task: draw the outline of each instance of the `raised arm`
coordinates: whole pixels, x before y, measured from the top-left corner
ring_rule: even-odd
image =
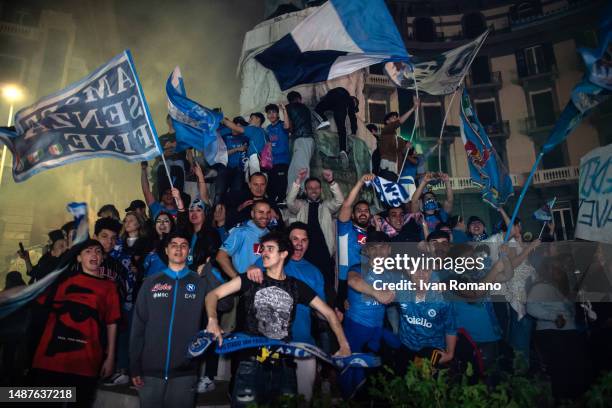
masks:
[[[444,203],[443,204],[444,209],[449,215],[452,211],[454,201],[454,197],[452,188],[448,174],[444,173],[441,176],[441,177],[445,184],[446,188],[446,199]]]
[[[205,305],[208,321],[206,331],[213,334],[215,339],[217,339],[220,345],[222,345],[222,335],[223,331],[219,326],[217,314],[217,307],[219,300],[225,297],[238,292],[241,288],[241,281],[240,277],[235,277],[230,281],[216,288],[207,295],[205,299]]]
[[[224,118],[223,121],[223,125],[230,129],[231,130],[237,133],[242,134],[244,133],[244,129],[242,126],[234,124],[232,121],[227,118]]]
[[[344,198],[343,194],[337,182],[335,182],[332,170],[324,169],[322,172],[322,177],[329,185],[332,196],[331,200],[325,200],[324,203],[332,214],[336,213],[342,205]]]
[[[410,210],[411,213],[416,213],[420,211],[420,205],[419,201],[422,195],[424,190],[428,184],[433,178],[431,173],[427,171],[424,175],[419,185],[416,190],[411,199]]]
[[[403,124],[415,111],[420,105],[420,99],[413,97],[413,107],[409,110],[400,116],[399,120],[400,124]]]
[[[359,272],[353,271],[349,271],[348,278],[348,286],[354,290],[363,294],[370,296],[375,299],[382,304],[388,304],[392,302],[395,298],[395,294],[393,291],[385,290],[376,290],[373,286],[369,284],[364,280]]]
[[[282,102],[278,104],[279,110],[282,113],[284,122],[284,126],[283,126],[285,130],[289,130],[292,128],[292,124],[288,114],[285,106]]]
[[[322,299],[317,296],[315,296],[311,301],[309,305],[323,316],[329,324],[336,337],[340,347],[338,351],[335,355],[338,356],[349,356],[351,353],[350,347],[347,340],[340,322],[336,314]]]
[[[346,222],[350,220],[352,211],[352,207],[358,196],[361,189],[365,182],[373,180],[376,176],[372,174],[364,174],[355,184],[347,197],[344,201],[342,205],[338,216],[338,220],[342,222]]]
[[[200,199],[204,202],[210,206],[211,204],[208,192],[207,184],[206,184],[204,175],[200,166],[195,160],[193,164],[194,174],[196,175],[198,186],[198,190],[200,195]]]
[[[147,172],[148,167],[148,163],[144,160],[141,164],[141,184],[143,195],[145,199],[147,206],[149,206],[156,201],[150,189]]]
[[[309,169],[303,168],[298,171],[296,179],[292,184],[286,198],[287,206],[288,210],[293,214],[297,214],[303,205],[303,201],[296,199],[300,189],[300,186],[306,177]]]

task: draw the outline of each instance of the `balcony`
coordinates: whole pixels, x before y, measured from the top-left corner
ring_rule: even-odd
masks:
[[[526,134],[532,138],[536,143],[540,144],[544,143],[545,139],[549,134],[553,128],[559,116],[559,112],[554,112],[554,120],[548,121],[542,120],[531,116],[526,118],[522,120],[521,125],[521,133]]]
[[[487,135],[491,138],[503,138],[507,139],[510,135],[510,125],[508,120],[503,120],[498,122],[486,125],[482,125]],[[444,132],[443,137],[451,138],[460,136],[460,128],[457,126],[446,125]]]
[[[40,34],[38,29],[23,25],[5,22],[0,22],[0,35],[9,35],[21,37],[30,40],[36,40]]]
[[[527,66],[525,73],[519,73],[518,78],[518,84],[522,86],[526,86],[530,84],[530,83],[546,81],[547,82],[551,82],[557,79],[559,75],[558,69],[556,65],[535,64],[531,64]]]
[[[366,81],[365,81],[367,86],[376,87],[388,88],[395,89],[396,87],[386,75],[374,74],[368,73],[366,77]]]
[[[480,187],[473,183],[470,177],[450,177],[449,179],[451,187],[453,191],[459,191],[480,190]],[[510,179],[511,177],[513,187],[522,187],[523,178],[524,177],[510,174]],[[446,184],[441,181],[436,184],[431,186],[432,190],[442,190],[446,189]]]
[[[567,167],[563,167],[536,171],[533,178],[533,186],[546,186],[572,183],[579,180],[579,166],[569,166]]]
[[[465,84],[469,91],[489,89],[498,90],[502,89],[502,79],[500,71],[491,72],[489,78],[483,78],[473,77],[472,74],[467,75],[465,79]]]

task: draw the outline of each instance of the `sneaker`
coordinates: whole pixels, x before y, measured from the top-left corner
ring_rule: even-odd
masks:
[[[214,390],[215,388],[215,384],[213,380],[206,376],[200,378],[197,387],[197,393],[206,393]]]
[[[316,129],[319,130],[325,129],[331,126],[329,121],[323,121],[318,125]]]
[[[110,377],[104,381],[104,385],[107,386],[113,386],[129,384],[130,380],[129,376],[123,373],[119,372],[117,372]]]

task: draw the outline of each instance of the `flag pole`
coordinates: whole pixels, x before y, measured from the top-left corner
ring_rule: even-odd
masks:
[[[536,171],[541,160],[544,154],[543,152],[540,152],[537,157],[532,169],[524,185],[518,200],[515,206],[510,222],[508,226],[506,235],[503,242],[507,242],[510,236],[512,228],[510,227],[513,225],[518,213],[521,204],[526,194],[526,192]]]
[[[486,34],[479,46],[472,56],[469,63],[462,76],[452,97],[448,108],[445,113],[440,132],[439,139],[440,141],[442,138],[445,124],[446,124],[448,114],[451,109],[454,98],[456,94],[461,87],[466,75],[474,60],[487,38],[490,31],[488,28]],[[438,148],[438,171],[441,172],[441,155],[442,149],[441,144]]]
[[[544,230],[548,223],[548,221],[545,221],[543,224],[543,226],[538,236],[538,239],[541,239],[542,234]]]
[[[552,204],[549,209],[550,211],[551,216],[551,220],[554,220],[554,218],[552,214],[552,209],[553,209],[556,202],[556,196],[555,196],[552,201]],[[545,228],[548,224],[549,221],[545,221],[543,226],[538,237],[538,239],[540,239]]]
[[[448,109],[446,109],[441,128],[439,136],[439,140],[442,140],[443,133],[444,131],[444,127],[446,123],[448,117],[448,113],[450,112],[455,97],[464,78],[463,76],[458,87],[455,91],[452,96],[449,104]],[[441,172],[441,155],[442,149],[441,145],[439,146],[438,147],[438,171]]]
[[[420,109],[416,108],[414,113],[415,115],[415,119],[413,129],[409,141],[411,144],[414,137],[417,126],[418,126],[419,110]],[[397,180],[399,183],[407,157],[409,149],[407,149],[400,169],[397,176],[398,176]],[[413,65],[412,69],[413,79],[415,86],[415,91],[417,100],[419,97],[418,86],[415,75],[415,70]]]

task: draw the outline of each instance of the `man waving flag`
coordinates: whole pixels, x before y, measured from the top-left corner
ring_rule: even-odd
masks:
[[[409,57],[397,28],[383,0],[330,0],[305,19],[288,34],[254,58],[265,67],[273,71],[282,91],[300,84],[320,82],[349,74],[365,67],[385,61],[409,61]]]

